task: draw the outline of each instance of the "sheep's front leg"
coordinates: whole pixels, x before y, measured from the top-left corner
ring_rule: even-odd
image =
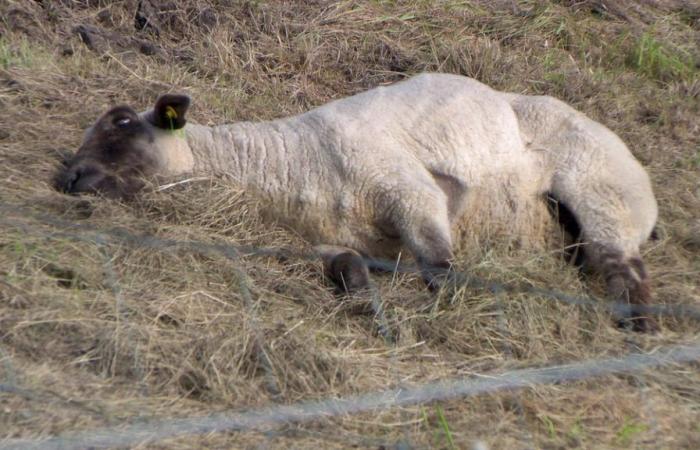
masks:
[[[402,242],[412,253],[420,269],[424,281],[430,290],[438,290],[443,286],[447,278],[453,256],[450,224],[448,216],[447,200],[441,191],[428,191],[424,192],[412,192],[411,195],[401,196],[394,204],[386,220],[398,234]]]
[[[365,261],[359,253],[347,247],[324,245],[317,245],[314,250],[322,260],[326,276],[336,285],[336,292],[350,294],[368,288],[370,284],[369,272],[368,267]]]
[[[404,243],[412,252],[421,271],[422,278],[427,286],[431,291],[436,291],[445,285],[453,256],[451,237],[449,230],[449,225],[445,226],[433,217],[428,220],[424,218],[419,225],[409,228],[403,237]]]

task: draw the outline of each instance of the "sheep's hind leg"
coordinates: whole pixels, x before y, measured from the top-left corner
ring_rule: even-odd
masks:
[[[656,208],[653,193],[642,185],[629,184],[626,177],[598,180],[595,174],[580,174],[576,176],[570,175],[558,177],[551,193],[569,207],[580,227],[584,243],[584,259],[587,265],[605,277],[608,298],[618,304],[613,308],[620,325],[637,331],[650,332],[658,329],[657,323],[645,306],[651,304],[652,298],[650,278],[640,257],[640,247],[651,232],[656,218]],[[624,170],[633,178],[638,167],[632,165]]]
[[[369,288],[370,284],[369,272],[368,267],[365,261],[359,253],[347,247],[324,245],[314,247],[315,252],[319,255],[323,263],[324,271],[327,277],[333,282],[336,287],[336,292],[340,294],[351,294]]]
[[[637,257],[625,257],[621,251],[608,247],[603,247],[594,252],[596,261],[606,281],[608,297],[616,303],[630,305],[629,311],[622,311],[619,320],[619,325],[625,328],[630,328],[635,331],[646,332],[657,332],[659,328],[655,319],[649,316],[648,312],[644,311],[643,307],[651,303],[651,290],[649,278],[641,258]]]

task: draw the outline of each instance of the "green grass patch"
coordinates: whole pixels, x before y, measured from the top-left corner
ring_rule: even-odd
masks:
[[[619,446],[627,447],[632,444],[633,441],[637,439],[637,437],[643,433],[648,430],[647,425],[627,420],[617,433],[615,441]]]
[[[545,415],[538,417],[545,427],[547,431],[547,433],[550,439],[554,439],[555,438],[557,434],[555,425],[551,418]]]
[[[565,70],[566,64],[565,57],[562,51],[551,49],[545,53],[540,64],[544,70],[542,76],[543,80],[547,82],[553,88],[553,92],[559,93],[563,91],[566,85],[570,81]]]
[[[573,442],[580,443],[584,435],[584,430],[579,421],[577,421],[569,430],[567,433],[567,437]]]
[[[5,70],[14,67],[34,67],[42,58],[36,48],[32,48],[27,40],[23,38],[15,42],[10,41],[4,37],[0,37],[0,67]]]
[[[440,431],[435,433],[436,441],[446,441],[447,445],[439,448],[447,448],[451,450],[456,449],[453,437],[448,423],[441,406],[435,406],[436,421]],[[431,426],[431,421],[428,416],[427,412],[425,408],[421,408],[422,412],[423,420],[426,426]]]
[[[454,442],[448,423],[445,417],[443,409],[439,406],[436,406],[436,410],[438,417],[438,421],[443,432],[448,444],[448,449],[456,449]]]
[[[700,149],[697,149],[695,155],[692,159],[692,164],[694,168],[699,169],[700,169]]]
[[[627,57],[627,65],[631,67],[637,72],[650,78],[660,81],[685,80],[691,79],[696,73],[690,56],[681,50],[676,48],[671,48],[665,45],[649,33],[645,33],[636,40]]]

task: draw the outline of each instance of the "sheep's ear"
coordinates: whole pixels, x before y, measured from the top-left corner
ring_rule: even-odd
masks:
[[[186,123],[186,113],[190,103],[190,99],[187,95],[171,94],[163,94],[157,100],[155,106],[148,118],[154,125],[160,128],[174,130],[180,129],[184,127]]]

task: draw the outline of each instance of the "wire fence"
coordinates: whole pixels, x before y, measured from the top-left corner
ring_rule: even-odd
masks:
[[[46,238],[60,238],[97,243],[117,242],[136,247],[142,247],[160,250],[182,250],[205,255],[218,254],[232,261],[237,261],[244,257],[275,257],[286,260],[317,261],[319,256],[310,252],[301,252],[293,249],[276,247],[258,247],[220,243],[213,244],[199,241],[167,239],[151,235],[133,233],[123,228],[103,229],[91,224],[72,222],[43,213],[36,212],[21,206],[0,203],[0,210],[4,213],[23,213],[24,217],[28,217],[47,225],[82,232],[78,234],[64,231],[47,231],[38,229],[30,224],[23,218],[14,218],[6,216],[0,218],[0,224],[17,228],[29,234],[41,235]],[[685,319],[700,320],[700,308],[682,304],[632,304],[601,299],[590,296],[576,296],[560,291],[531,285],[507,283],[487,280],[479,277],[450,269],[449,274],[451,282],[456,286],[464,286],[474,289],[488,291],[494,294],[503,291],[507,293],[527,293],[540,296],[547,299],[571,305],[586,306],[606,309],[613,314],[620,317],[651,315],[668,316]],[[394,261],[365,257],[364,259],[370,269],[398,273],[420,273],[421,269],[411,264],[398,264]],[[431,271],[436,274],[446,269],[435,267]]]
[[[406,387],[366,393],[361,395],[274,406],[247,411],[219,413],[201,417],[161,420],[123,426],[99,428],[78,433],[62,435],[43,440],[8,440],[0,445],[3,450],[24,448],[49,449],[68,449],[122,447],[189,435],[198,435],[227,431],[263,431],[270,428],[386,409],[538,386],[578,381],[606,375],[632,373],[656,367],[690,362],[700,360],[700,342],[692,345],[676,345],[660,349],[652,354],[633,353],[619,358],[597,359],[577,363],[543,368],[518,370],[480,377],[451,379],[410,387]],[[0,391],[8,388],[0,385]]]
[[[695,342],[661,348],[650,354],[632,352],[619,358],[597,359],[564,365],[442,380],[411,386],[402,385],[397,373],[395,380],[396,388],[340,398],[329,398],[286,405],[281,404],[279,384],[272,369],[245,271],[240,264],[243,257],[272,257],[309,261],[317,259],[316,255],[287,248],[239,246],[229,244],[167,239],[151,235],[137,234],[121,228],[104,229],[87,223],[75,223],[19,205],[0,203],[0,225],[47,239],[67,239],[97,244],[103,256],[107,285],[114,292],[116,316],[119,321],[122,301],[117,273],[113,266],[109,246],[116,243],[162,251],[186,251],[204,255],[218,254],[230,261],[237,276],[250,323],[255,354],[264,372],[265,387],[272,399],[272,405],[252,410],[232,411],[197,417],[162,419],[133,424],[126,424],[52,436],[46,439],[7,439],[0,442],[0,449],[36,448],[53,449],[124,447],[178,437],[231,431],[263,433],[267,438],[290,435],[333,439],[332,435],[294,428],[296,426],[348,415],[387,410],[407,406],[574,381],[615,374],[636,374],[640,390],[643,384],[638,374],[646,369],[700,360],[700,343]],[[574,296],[560,291],[529,285],[498,283],[451,270],[449,276],[452,283],[493,293],[501,307],[505,294],[518,292],[531,293],[548,300],[584,307],[604,308],[616,316],[651,314],[671,316],[681,319],[700,320],[700,309],[687,305],[632,305],[601,300],[588,296]],[[0,392],[39,402],[55,399],[67,407],[80,408],[91,414],[99,413],[86,403],[61,397],[58,393],[25,389],[20,386],[9,355],[0,347],[0,358],[7,374],[6,382],[0,384]],[[377,289],[372,288],[372,307],[379,332],[388,348],[397,344],[390,332],[382,300]],[[343,434],[343,440],[358,445],[402,449],[413,448],[407,430],[399,442],[384,442],[379,439]],[[365,259],[370,268],[399,273],[419,273],[418,268],[412,265],[377,259]],[[510,348],[504,348],[506,356],[513,352]]]

